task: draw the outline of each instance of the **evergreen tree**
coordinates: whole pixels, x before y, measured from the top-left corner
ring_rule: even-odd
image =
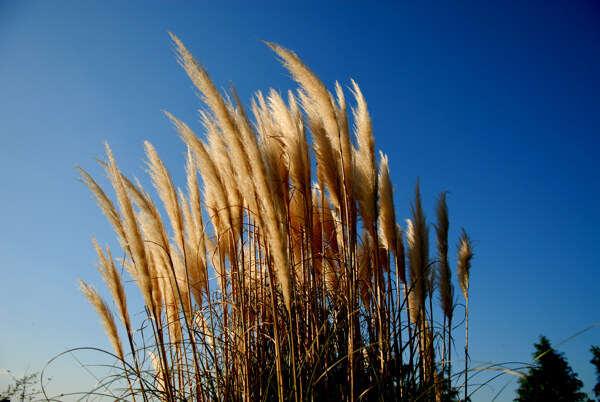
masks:
[[[600,400],[600,347],[596,346],[592,346],[591,351],[593,355],[593,357],[591,361],[590,362],[595,366],[597,375],[597,382],[595,386],[594,387],[594,391],[596,398]]]
[[[548,339],[544,336],[540,336],[540,341],[535,345],[534,361],[525,377],[519,380],[518,398],[514,401],[524,402],[537,401],[590,401],[586,394],[580,391],[583,385],[582,381],[577,378],[577,374],[573,372],[562,353],[557,352],[552,348]]]

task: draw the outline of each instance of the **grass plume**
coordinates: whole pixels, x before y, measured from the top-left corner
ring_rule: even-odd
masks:
[[[430,400],[456,394],[457,380],[438,361],[449,359],[452,339],[453,284],[447,255],[449,225],[445,193],[438,198],[436,229],[437,258],[429,255],[429,230],[417,181],[411,213],[405,230],[398,224],[388,157],[381,152],[377,162],[373,128],[365,97],[354,80],[350,88],[355,104],[349,115],[343,88],[336,82],[333,95],[294,52],[267,42],[300,87],[284,96],[271,89],[266,96],[257,92],[248,114],[233,88],[227,97],[219,92],[204,68],[175,36],[171,34],[180,63],[199,92],[205,108],[200,111],[203,133],[202,137],[169,112],[165,112],[186,147],[185,189],[177,188],[156,149],[146,141],[147,170],[168,221],[164,220],[152,196],[135,180],[129,179],[119,170],[110,148],[106,145],[107,162],[101,162],[114,189],[114,202],[93,178],[78,166],[82,182],[88,187],[116,233],[125,257],[120,262],[139,288],[143,301],[143,322],[136,331],[126,296],[122,278],[107,247],[105,252],[94,238],[99,270],[108,287],[127,334],[131,352],[124,354],[111,310],[94,289],[82,283],[80,288],[98,313],[119,359],[136,363],[123,366],[131,397],[166,400],[318,400],[335,396],[341,400]],[[468,277],[473,248],[464,233],[459,247],[458,280],[468,303]],[[431,303],[437,290],[442,309]]]

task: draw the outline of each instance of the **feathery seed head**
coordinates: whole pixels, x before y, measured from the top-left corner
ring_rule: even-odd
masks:
[[[415,200],[412,206],[412,219],[407,219],[407,237],[409,269],[412,290],[411,292],[414,296],[416,302],[411,307],[421,312],[425,310],[425,301],[428,293],[431,289],[431,268],[429,264],[429,229],[427,225],[421,202],[419,182],[418,180],[415,187]]]
[[[113,315],[105,301],[101,297],[95,288],[86,284],[81,279],[79,280],[81,292],[85,295],[89,302],[95,309],[100,317],[101,322],[110,341],[117,356],[122,360],[124,358],[122,346],[117,330],[115,321]]]
[[[465,298],[468,298],[469,288],[469,280],[471,264],[471,260],[473,256],[473,251],[472,242],[463,227],[458,246],[458,257],[457,270],[460,287]]]
[[[452,316],[454,300],[454,287],[451,280],[451,273],[448,258],[448,235],[449,227],[448,210],[446,202],[446,191],[439,194],[436,210],[437,223],[435,224],[436,234],[437,256],[437,271],[436,275],[440,294],[440,303],[446,317],[451,318]]]
[[[92,237],[93,244],[100,263],[97,267],[102,276],[104,281],[108,287],[115,302],[121,319],[125,326],[129,333],[131,330],[130,320],[127,308],[127,300],[121,278],[115,266],[110,250],[107,245],[105,254],[94,237]]]
[[[397,248],[396,213],[393,198],[393,189],[389,172],[388,160],[387,156],[380,152],[380,160],[378,184],[379,196],[379,230],[382,241],[382,246],[397,255]]]

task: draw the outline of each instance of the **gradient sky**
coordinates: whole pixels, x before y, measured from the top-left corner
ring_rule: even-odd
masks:
[[[600,321],[600,264],[597,260],[600,219],[600,5],[597,1],[529,2],[419,2],[415,4],[348,2],[232,2],[220,6],[210,2],[15,2],[0,2],[0,390],[7,384],[7,368],[16,375],[39,370],[54,356],[70,348],[89,346],[110,348],[96,316],[76,287],[78,277],[104,288],[96,269],[90,234],[113,246],[116,237],[76,175],[75,162],[99,179],[103,175],[94,158],[104,158],[103,142],[108,140],[124,173],[147,182],[143,167],[143,140],[153,143],[179,186],[183,184],[184,147],[161,110],[167,110],[201,132],[197,111],[201,106],[186,75],[177,63],[167,31],[174,32],[205,65],[219,88],[234,83],[242,100],[248,102],[255,91],[295,89],[295,85],[260,38],[293,49],[332,90],[336,79],[346,87],[355,78],[365,95],[372,116],[377,148],[388,154],[400,224],[408,217],[414,183],[419,176],[427,215],[432,219],[436,194],[448,189],[452,245],[464,226],[476,243],[471,279],[470,354],[474,362],[528,362],[539,334],[547,335],[554,345]],[[589,346],[600,344],[599,326],[559,346],[590,392],[596,381]],[[58,390],[72,378],[84,384],[88,375],[69,355],[53,366],[54,385]],[[507,374],[480,389],[473,401],[490,401],[512,377]],[[515,378],[496,400],[512,400],[517,382]],[[489,370],[472,381],[490,378]],[[94,355],[85,355],[84,363],[94,362]],[[457,348],[463,348],[457,331]]]

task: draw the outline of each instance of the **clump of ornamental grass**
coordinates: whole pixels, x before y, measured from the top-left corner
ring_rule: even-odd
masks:
[[[100,315],[128,385],[122,397],[138,400],[320,400],[330,397],[341,400],[452,400],[463,385],[450,368],[455,300],[448,251],[449,223],[445,192],[439,195],[436,211],[436,256],[430,256],[429,230],[417,181],[411,216],[403,230],[397,221],[388,157],[380,152],[377,158],[372,125],[365,98],[356,82],[350,82],[354,105],[349,112],[342,86],[336,83],[333,95],[295,53],[267,42],[300,87],[284,96],[272,89],[268,94],[256,93],[250,112],[246,111],[233,88],[229,97],[219,93],[205,69],[172,34],[180,63],[196,87],[206,108],[200,112],[204,132],[200,137],[174,115],[166,113],[187,149],[185,189],[177,188],[154,146],[145,142],[148,172],[159,199],[153,198],[139,183],[123,175],[108,145],[106,162],[101,162],[116,194],[113,201],[93,178],[80,168],[81,177],[116,233],[124,258],[116,260],[94,240],[100,271],[114,301],[117,318],[96,290],[82,282],[82,291]],[[136,330],[131,320],[120,267],[138,286],[144,303],[144,325]],[[464,232],[459,244],[458,276],[461,289],[467,301],[472,245]],[[127,342],[121,341],[116,322],[122,323]]]

